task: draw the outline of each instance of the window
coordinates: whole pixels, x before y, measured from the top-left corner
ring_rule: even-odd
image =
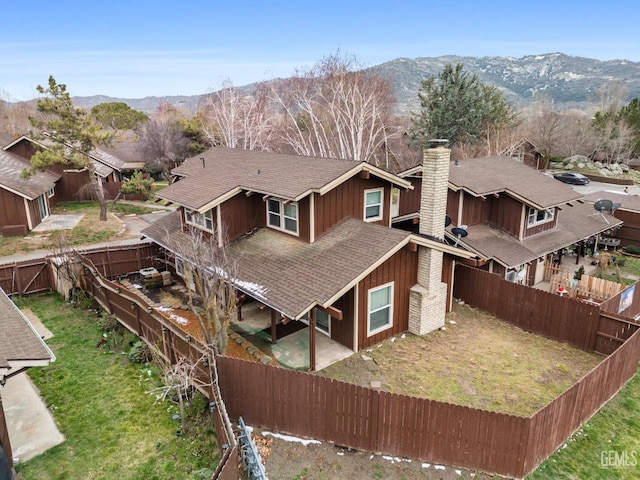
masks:
[[[542,210],[538,210],[529,206],[528,217],[528,226],[533,226],[544,223],[552,221],[554,219],[555,209],[551,208]]]
[[[267,221],[268,225],[274,228],[298,235],[298,220],[297,203],[293,202],[287,203],[278,199],[269,199],[267,202]]]
[[[379,189],[365,190],[364,220],[368,222],[377,221],[383,219],[383,199],[384,189],[380,187]]]
[[[378,287],[369,290],[368,307],[368,337],[391,327],[393,323],[393,282],[388,284]]]
[[[55,187],[54,187],[49,190],[48,190],[47,194],[48,198],[50,198],[54,196],[55,194]]]
[[[213,217],[212,210],[209,210],[204,213],[200,213],[196,211],[185,210],[185,215],[186,223],[197,226],[209,231],[213,231]]]
[[[400,190],[397,188],[392,188],[391,193],[391,217],[393,218],[398,216],[399,214],[400,200]]]

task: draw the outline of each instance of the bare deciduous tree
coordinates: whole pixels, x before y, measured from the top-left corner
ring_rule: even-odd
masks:
[[[251,94],[245,94],[228,80],[223,83],[221,90],[204,95],[199,110],[199,114],[202,120],[204,134],[211,145],[222,145],[231,148],[270,150],[273,127],[268,107],[269,101],[266,88],[263,84],[257,86]]]
[[[140,138],[138,144],[139,152],[147,165],[158,168],[169,178],[169,172],[189,155],[189,148],[190,140],[184,133],[179,121],[179,114],[168,103],[163,103],[158,108],[157,112],[146,122],[139,129]]]
[[[272,96],[282,110],[281,125],[282,140],[298,154],[303,155],[366,161],[377,165],[385,163],[384,151],[389,133],[389,119],[394,97],[391,83],[374,73],[362,70],[362,66],[353,58],[342,57],[339,53],[327,57],[313,67],[297,72],[292,78],[273,83]]]
[[[206,344],[212,348],[218,353],[224,354],[226,350],[230,320],[236,309],[236,294],[233,282],[237,276],[237,268],[223,239],[223,235],[218,233],[216,228],[211,238],[199,228],[192,228],[190,234],[183,237],[177,243],[177,252],[183,261],[185,281],[189,295],[189,303],[193,312],[197,318],[203,333]],[[202,304],[202,310],[197,308],[197,296]]]

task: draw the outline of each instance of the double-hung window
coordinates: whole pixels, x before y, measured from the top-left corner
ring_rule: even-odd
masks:
[[[378,188],[376,189],[365,190],[364,195],[365,195],[364,210],[364,219],[366,222],[370,222],[382,220],[383,216],[383,204],[384,188]]]
[[[268,199],[267,204],[267,222],[269,226],[298,236],[298,205],[294,202],[288,202],[288,203],[278,199]]]
[[[189,210],[185,210],[185,219],[187,224],[191,224],[212,232],[213,230],[213,217],[212,210],[209,210],[203,213],[200,213],[196,211]]]
[[[393,325],[393,282],[368,290],[368,336],[370,336],[387,329]]]

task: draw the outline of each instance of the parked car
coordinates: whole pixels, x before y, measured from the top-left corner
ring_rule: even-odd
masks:
[[[590,179],[584,175],[579,173],[574,173],[564,172],[562,173],[557,173],[553,175],[554,178],[561,181],[565,183],[577,185],[585,185],[590,183]]]

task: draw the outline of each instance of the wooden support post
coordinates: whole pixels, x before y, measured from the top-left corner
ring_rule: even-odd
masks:
[[[276,344],[277,339],[276,326],[276,313],[274,309],[271,309],[271,344]]]
[[[315,309],[312,309],[309,319],[309,371],[315,371],[316,357],[315,333],[316,319]]]

